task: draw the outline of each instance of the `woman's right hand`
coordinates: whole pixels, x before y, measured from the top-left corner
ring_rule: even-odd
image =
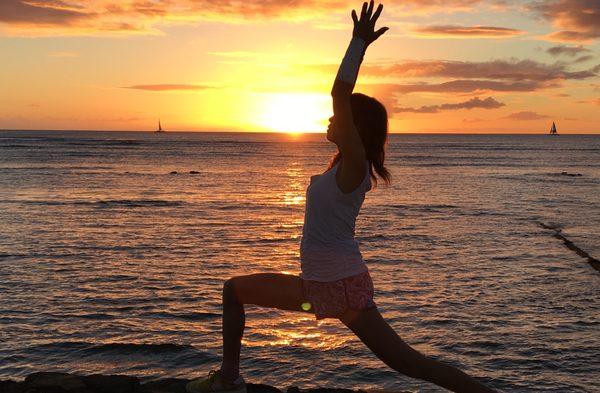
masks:
[[[353,38],[359,38],[364,40],[367,46],[369,45],[377,39],[389,29],[388,27],[383,27],[376,31],[375,30],[375,24],[381,13],[383,8],[383,4],[379,4],[375,12],[373,14],[374,0],[370,0],[370,2],[367,6],[367,2],[363,2],[360,18],[358,18],[355,10],[352,10],[352,18],[354,22]]]

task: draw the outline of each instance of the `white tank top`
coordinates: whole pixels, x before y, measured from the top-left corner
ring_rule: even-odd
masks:
[[[354,239],[355,229],[355,222],[365,197],[366,192],[371,189],[371,183],[369,171],[370,165],[367,160],[367,169],[363,181],[356,189],[349,193],[343,193],[339,188],[336,181],[336,174],[339,162],[325,173],[313,176],[306,192],[306,204],[303,230],[300,249],[301,269],[300,277],[304,279],[323,282],[339,280],[368,270],[360,252],[358,242]]]

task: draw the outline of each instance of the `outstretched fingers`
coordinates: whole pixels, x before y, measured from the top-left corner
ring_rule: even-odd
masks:
[[[383,10],[383,5],[379,4],[375,10],[375,0],[371,0],[368,2],[363,2],[360,14],[358,17],[356,10],[352,10],[351,15],[354,23],[353,36],[363,39],[367,45],[367,46],[384,34],[390,28],[385,27],[375,31],[375,25]]]
[[[385,27],[381,28],[375,32],[375,39],[377,39],[386,32],[386,31],[390,29],[388,27]]]
[[[370,20],[373,11],[374,5],[374,0],[370,0],[370,2],[367,11],[367,15]]]
[[[367,2],[364,2],[362,6],[360,18],[361,22],[362,21],[364,20],[366,16],[367,6]]]
[[[383,4],[379,4],[371,20],[371,21],[374,26],[381,13],[383,8]]]

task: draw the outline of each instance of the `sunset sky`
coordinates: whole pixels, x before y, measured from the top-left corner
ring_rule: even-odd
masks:
[[[361,1],[329,0],[268,0],[264,1],[204,0],[125,1],[109,0],[0,0],[0,129],[155,130],[158,117],[168,131],[288,131],[325,132],[328,117],[332,116],[330,88],[352,33],[351,8],[360,9]],[[600,133],[600,0],[513,1],[509,0],[387,0],[378,25],[391,28],[367,50],[355,91],[373,95],[387,105],[391,132],[547,133],[554,119],[561,133]]]

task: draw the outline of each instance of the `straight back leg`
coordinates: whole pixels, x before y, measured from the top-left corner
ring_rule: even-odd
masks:
[[[339,319],[354,332],[357,336],[380,360],[393,369],[407,376],[431,382],[455,392],[480,392],[484,393],[495,392],[456,368],[426,357],[405,343],[383,318],[376,307],[363,310],[349,310]]]

